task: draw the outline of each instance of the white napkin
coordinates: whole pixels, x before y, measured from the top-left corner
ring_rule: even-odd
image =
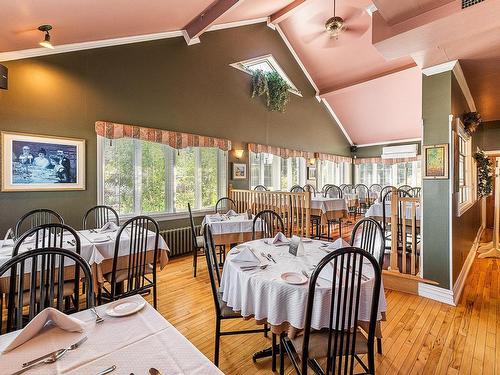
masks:
[[[235,210],[229,209],[231,210],[227,211],[226,216],[227,214],[227,217],[237,216],[239,214],[234,211]]]
[[[351,245],[341,238],[339,238],[332,243],[327,246],[326,249],[331,250],[337,250],[345,247],[349,247]]]
[[[115,231],[119,228],[117,224],[113,222],[108,222],[102,226],[97,232],[102,233],[114,232]]]
[[[245,247],[240,250],[240,251],[236,256],[231,259],[231,261],[235,262],[240,263],[243,265],[248,266],[258,265],[261,263],[259,259],[252,251],[249,247]]]
[[[275,245],[276,246],[281,246],[290,244],[290,239],[287,238],[282,232],[278,232],[275,236],[271,241],[266,241],[266,243]]]
[[[49,307],[40,312],[33,320],[29,322],[27,326],[18,334],[2,352],[5,353],[23,344],[35,336],[45,327],[49,325],[54,325],[64,330],[72,332],[83,332],[85,322],[69,316],[51,307]]]
[[[3,240],[2,243],[1,247],[3,247],[7,244],[7,240],[10,238],[12,233],[13,233],[12,228],[9,228],[5,235]]]
[[[297,244],[297,251],[296,256],[303,256],[305,255],[305,251],[303,243],[301,237],[294,235],[293,235],[291,240],[290,242],[291,246],[293,244]]]

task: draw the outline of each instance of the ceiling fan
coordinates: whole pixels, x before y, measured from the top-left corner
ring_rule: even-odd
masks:
[[[338,39],[339,35],[344,31],[347,29],[346,23],[342,17],[336,15],[336,0],[334,0],[333,3],[334,8],[334,12],[333,17],[330,18],[326,21],[325,26],[326,31],[330,34],[330,38],[333,38]]]

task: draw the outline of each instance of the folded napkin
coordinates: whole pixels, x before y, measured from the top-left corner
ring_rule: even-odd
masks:
[[[12,228],[9,228],[5,235],[3,240],[2,243],[1,247],[3,247],[7,245],[8,241],[12,236],[13,233]]]
[[[230,210],[226,212],[226,216],[229,217],[236,216],[239,214],[234,211],[235,210],[230,209]]]
[[[305,255],[305,251],[303,243],[301,237],[294,235],[293,235],[290,241],[290,243],[289,252],[293,255],[297,256],[301,256]]]
[[[113,222],[108,222],[102,226],[97,232],[102,233],[114,232],[115,231],[119,228],[117,224]]]
[[[253,252],[249,247],[245,247],[240,250],[240,251],[236,256],[231,259],[231,261],[238,263],[245,266],[249,266],[258,265],[261,263],[259,259]]]
[[[1,353],[5,353],[23,344],[34,337],[44,328],[50,325],[56,326],[66,331],[75,332],[83,332],[85,323],[82,321],[67,315],[51,307],[42,310],[32,321],[30,321],[26,326],[10,343]]]
[[[351,245],[341,238],[339,238],[332,243],[327,246],[326,249],[331,250],[337,250],[345,247],[349,247]]]
[[[214,215],[210,215],[210,221],[215,222],[223,221],[223,217],[219,214],[212,214]]]
[[[271,241],[265,241],[269,244],[272,244],[278,246],[286,245],[290,244],[290,239],[287,238],[282,232],[278,232],[275,236]]]

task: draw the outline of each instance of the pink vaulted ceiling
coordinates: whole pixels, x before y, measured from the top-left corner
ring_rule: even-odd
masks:
[[[334,109],[353,141],[359,145],[385,142],[421,137],[421,105],[422,101],[421,88],[421,71],[417,66],[409,69],[349,87],[324,95]]]
[[[0,52],[37,48],[42,35],[36,27],[47,22],[55,27],[52,36],[54,44],[65,44],[170,31],[182,29],[190,21],[211,4],[213,0],[198,0],[194,1],[178,0],[150,0],[146,1],[128,0],[72,0],[68,1],[54,0],[22,0],[8,1],[2,0],[0,8],[2,15],[0,45]]]
[[[333,2],[322,0],[309,0],[287,19],[280,24],[285,34],[302,60],[321,92],[325,92],[349,86],[355,83],[362,82],[368,79],[414,65],[413,59],[405,57],[389,61],[384,58],[371,43],[371,17],[365,9],[372,3],[368,0],[349,0],[337,1],[337,15],[347,18],[347,25],[348,31],[339,36],[339,40],[331,39],[324,29],[324,22],[333,15]]]
[[[293,2],[293,0],[244,0],[217,20],[216,24],[225,23],[267,17]]]

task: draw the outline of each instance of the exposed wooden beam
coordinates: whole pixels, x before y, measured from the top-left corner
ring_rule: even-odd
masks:
[[[199,43],[199,36],[214,22],[221,16],[241,2],[243,0],[216,0],[207,8],[192,20],[183,28],[184,33],[183,34],[188,44],[192,44]]]
[[[290,16],[299,6],[303,4],[306,0],[296,0],[294,1],[283,8],[272,14],[269,18],[269,23],[275,25],[281,22]]]

